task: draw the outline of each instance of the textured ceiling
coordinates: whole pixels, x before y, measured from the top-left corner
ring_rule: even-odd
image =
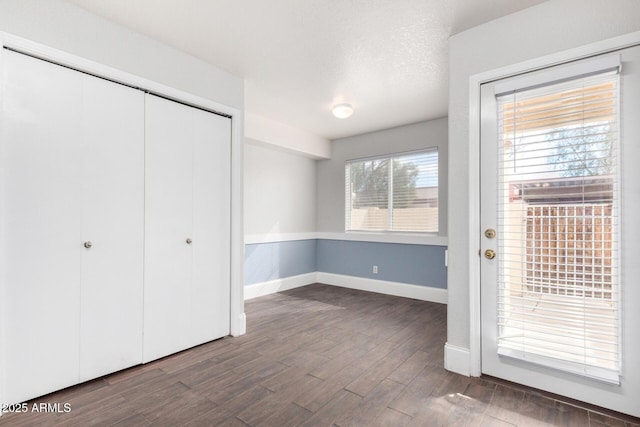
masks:
[[[445,116],[448,108],[448,37],[453,34],[539,3],[544,0],[214,0],[67,0],[87,10],[190,54],[245,79],[245,110],[332,139]],[[356,113],[345,121],[334,118],[330,113],[333,103],[352,103]]]

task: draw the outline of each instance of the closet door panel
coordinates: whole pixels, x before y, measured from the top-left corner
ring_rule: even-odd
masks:
[[[192,239],[192,208],[193,204],[192,171],[193,165],[192,136],[192,108],[151,95],[146,95],[146,131],[145,234],[144,334],[143,358],[145,362],[191,347],[189,337],[191,290],[191,259],[192,245],[187,243],[187,239]]]
[[[193,280],[192,287],[191,334],[194,346],[229,334],[230,326],[230,194],[230,167],[231,119],[202,111],[194,111],[194,154],[193,181],[194,207]]]
[[[4,338],[1,348],[4,355],[3,402],[19,402],[76,383],[78,379],[78,367],[80,283],[80,263],[82,240],[80,232],[81,211],[79,179],[81,161],[75,153],[79,153],[81,142],[79,120],[81,116],[80,74],[21,54],[5,50],[2,54],[2,105],[0,129],[0,168],[2,172],[0,245],[3,249],[0,263],[4,309],[2,323]]]
[[[82,278],[80,334],[80,379],[86,380],[141,363],[142,359],[144,188],[144,93],[131,88],[83,74],[82,125],[83,142],[82,151],[82,195],[83,207],[82,242],[91,242],[91,248],[82,248]]]

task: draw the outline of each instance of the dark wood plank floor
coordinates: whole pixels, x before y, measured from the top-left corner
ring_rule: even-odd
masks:
[[[438,304],[317,284],[247,301],[248,333],[243,337],[221,339],[149,364],[137,367],[36,399],[27,405],[51,404],[49,410],[69,404],[71,412],[7,414],[0,418],[0,425],[30,426],[35,425],[85,426],[90,425],[244,426],[533,426],[537,425],[586,426],[639,426],[639,420],[591,407],[578,407],[532,390],[491,379],[468,378],[445,371],[443,367],[443,348],[446,336],[446,306]]]

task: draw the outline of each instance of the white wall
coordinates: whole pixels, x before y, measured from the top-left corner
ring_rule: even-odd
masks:
[[[470,233],[479,237],[480,230],[469,230],[469,213],[477,207],[470,205],[470,185],[478,182],[477,177],[469,176],[469,79],[472,75],[577,47],[590,43],[640,30],[640,0],[551,0],[537,6],[488,23],[451,37],[450,42],[449,139],[450,162],[449,175],[449,200],[448,345],[468,349],[470,344],[469,311],[469,284],[470,278],[469,263],[472,256],[477,256],[477,249],[469,246]]]
[[[309,157],[315,159],[326,159],[331,157],[330,148],[330,141],[304,130],[251,113],[245,114],[245,122],[244,135],[246,140],[252,143],[278,149]]]
[[[244,85],[243,80],[193,57],[87,12],[80,8],[60,0],[0,0],[0,31],[10,33],[132,74],[242,110]]]
[[[245,142],[245,174],[244,179],[245,235],[249,238],[246,242],[264,240],[265,235],[274,235],[315,232],[316,214],[316,161],[311,158],[264,146]]]
[[[347,160],[434,147],[438,147],[440,176],[439,185],[439,204],[440,230],[439,235],[446,236],[447,226],[447,168],[448,164],[447,135],[447,118],[442,118],[345,138],[332,141],[331,152],[331,159],[318,161],[318,211],[317,228],[319,232],[344,233],[344,221],[345,203],[344,190],[345,186],[344,177],[345,160]]]

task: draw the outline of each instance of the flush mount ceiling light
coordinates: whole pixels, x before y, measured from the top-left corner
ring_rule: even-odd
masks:
[[[349,104],[338,104],[333,106],[332,112],[334,116],[340,119],[345,119],[349,117],[353,114],[353,107]]]

